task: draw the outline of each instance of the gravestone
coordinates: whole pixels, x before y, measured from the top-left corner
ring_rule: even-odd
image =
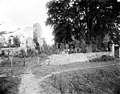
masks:
[[[113,44],[112,47],[112,52],[115,57],[120,58],[120,46],[118,45]]]

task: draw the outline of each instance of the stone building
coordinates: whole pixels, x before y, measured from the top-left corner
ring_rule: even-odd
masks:
[[[36,23],[34,24],[33,25],[33,37],[36,38],[42,38],[42,30],[40,25],[38,24],[40,23]]]
[[[29,49],[35,49],[35,44],[32,38],[30,37],[29,36],[26,40],[26,48]]]
[[[20,37],[20,41],[21,41],[20,47],[21,49],[34,48],[34,43],[30,41],[33,41],[33,28],[31,27],[26,27],[23,31],[23,32]]]
[[[39,44],[39,46],[43,46],[44,40],[44,38],[42,38],[42,29],[40,25],[38,24],[40,23],[37,23],[33,24],[33,38],[37,40]]]
[[[34,26],[32,27],[26,27],[23,31],[23,33],[20,38],[21,42],[20,48],[23,49],[27,50],[28,49],[35,49],[36,43],[35,45],[34,39],[36,39],[39,44],[40,48],[43,46],[44,42],[44,38],[42,38],[42,30],[40,25],[38,24],[40,23],[36,23],[32,25]]]
[[[3,35],[3,37],[2,36],[0,38],[0,42],[5,44],[6,42],[8,45],[8,39],[12,37],[9,36],[18,36],[18,37],[20,40],[20,47],[18,48],[23,49],[26,51],[28,50],[26,49],[35,49],[36,43],[35,45],[34,38],[37,39],[37,40],[41,49],[42,45],[43,47],[44,42],[44,38],[42,38],[42,29],[40,25],[38,24],[40,23],[35,23],[35,25],[34,23],[32,27],[25,27],[24,29],[16,30],[18,31],[9,32]],[[5,38],[3,42],[3,38],[4,37]]]

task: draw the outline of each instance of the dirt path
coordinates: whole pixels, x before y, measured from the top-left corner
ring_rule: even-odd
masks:
[[[39,91],[40,90],[39,83],[39,79],[38,79],[32,74],[31,70],[26,70],[26,73],[22,75],[21,79],[22,77],[21,83],[19,87],[19,93],[17,94],[40,94]]]

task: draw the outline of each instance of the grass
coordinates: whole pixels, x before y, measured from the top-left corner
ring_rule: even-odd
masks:
[[[17,94],[18,92],[18,87],[19,85],[21,80],[20,76],[25,72],[27,68],[34,66],[36,63],[37,58],[35,57],[28,58],[24,59],[26,60],[26,65],[27,66],[23,67],[23,59],[15,57],[14,59],[13,57],[13,65],[14,66],[10,67],[10,61],[6,61],[2,62],[2,66],[0,66],[0,75],[4,74],[6,76],[4,77],[0,77],[0,94]]]
[[[18,94],[18,87],[20,83],[21,80],[20,75],[21,75],[25,72],[25,68],[21,66],[16,66],[10,67],[8,64],[7,66],[7,62],[6,65],[5,65],[2,67],[0,67],[0,75],[4,74],[6,76],[0,77],[0,94]]]
[[[18,94],[18,87],[20,83],[21,79],[20,77],[26,70],[28,68],[34,65],[35,64],[31,64],[34,63],[36,59],[34,58],[26,58],[26,66],[25,67],[21,66],[23,65],[23,61],[19,58],[14,58],[13,60],[14,64],[13,62],[13,67],[10,67],[10,62],[5,62],[7,61],[2,62],[3,64],[0,68],[0,75],[4,74],[6,76],[4,77],[0,77],[0,94]],[[20,62],[22,64],[19,64],[19,62],[17,61],[22,61]]]
[[[40,76],[44,76],[53,72],[55,72],[65,70],[75,69],[84,68],[92,67],[101,66],[109,65],[113,64],[117,64],[120,62],[117,60],[113,60],[115,61],[101,62],[79,62],[73,63],[62,65],[52,65],[40,66],[36,66],[32,67],[33,74],[40,78],[42,77]]]
[[[18,92],[18,87],[20,83],[20,79],[21,81],[20,76],[20,75],[24,73],[25,69],[21,67],[0,67],[0,74],[4,74],[6,76],[0,77],[0,94],[17,94]]]
[[[85,68],[89,67],[102,66],[112,64],[117,64],[118,66],[119,61],[114,60],[112,61],[106,62],[102,62],[100,61],[96,63],[97,62],[78,62],[70,64],[62,65],[58,65],[60,66],[56,65],[44,66],[45,65],[41,66],[36,66],[37,58],[38,57],[34,57],[30,58],[26,58],[26,65],[25,67],[21,66],[18,65],[16,61],[20,59],[16,58],[14,58],[14,62],[16,62],[16,64],[12,67],[8,66],[0,67],[0,70],[1,74],[4,73],[9,73],[16,76],[19,76],[25,72],[26,68],[27,68],[31,67],[33,74],[34,74],[38,77],[40,78],[41,76],[45,76],[53,72],[55,72],[65,70],[74,69]],[[55,74],[51,80],[50,77],[47,81],[49,82],[47,83],[43,83],[41,84],[44,88],[45,89],[47,90],[45,91],[49,91],[53,92],[50,94],[56,94],[60,92],[62,90],[63,93],[66,90],[68,85],[67,84],[69,80],[65,80],[69,78],[69,76],[72,80],[73,81],[75,80],[73,79],[72,79],[74,75],[72,74],[76,74],[75,76],[79,74],[80,75],[82,75],[78,78],[83,77],[83,78],[85,77],[84,74],[89,74],[90,76],[91,77],[94,75],[97,74],[101,74],[98,72],[96,72],[96,69],[85,69],[87,70],[83,70],[73,71],[61,74],[61,76],[59,75],[56,76]],[[53,84],[54,85],[54,88],[51,84],[53,83],[49,83],[50,82],[54,81],[54,76],[56,80],[56,82],[60,82],[60,85],[59,83],[56,90],[56,85]],[[42,62],[42,60],[47,56],[42,55],[40,56],[41,58],[40,62]],[[59,86],[60,86],[64,87],[65,84],[66,89],[62,89],[60,90]],[[98,70],[101,69],[99,70],[104,70],[104,68],[97,68]],[[106,66],[106,70],[111,69],[110,66],[108,69]],[[62,79],[58,79],[56,78],[61,78],[62,76]],[[88,85],[91,87],[92,87],[92,85]],[[93,93],[96,94],[100,94],[98,93]],[[12,82],[11,79],[10,82]],[[84,81],[87,82],[87,80]],[[15,91],[17,90],[15,89],[14,89]],[[67,92],[69,90],[68,88]],[[19,80],[18,83],[19,85]],[[100,93],[103,94],[105,93]],[[89,78],[91,79],[93,78],[91,78]],[[79,92],[78,94],[80,94]],[[86,92],[85,94],[87,94]],[[96,76],[97,78],[97,75]],[[63,86],[62,85],[63,83]],[[9,88],[9,85],[8,86]],[[49,90],[50,89],[52,90]]]
[[[5,77],[1,77],[0,80],[0,94],[17,94],[18,92],[18,86],[20,83],[20,78],[9,76],[8,75]]]
[[[42,81],[41,85],[45,90],[49,91],[50,94],[120,94],[120,66],[112,66],[108,67],[103,67],[99,68],[87,69],[73,71],[61,73],[62,74],[53,75],[49,78],[47,78],[43,83]]]

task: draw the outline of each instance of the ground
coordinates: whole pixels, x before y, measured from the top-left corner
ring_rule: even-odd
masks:
[[[39,65],[37,62],[37,58],[28,58],[26,64],[26,66],[25,67],[13,67],[12,69],[14,68],[14,73],[12,73],[16,76],[20,77],[21,79],[21,84],[19,86],[19,94],[47,94],[47,92],[46,88],[42,88],[44,87],[44,80],[51,76],[53,74],[61,73],[62,72],[76,70],[80,69],[82,70],[84,69],[97,68],[109,66],[119,65],[119,60],[115,61],[103,62],[78,62],[70,64],[62,65],[41,65],[42,61],[43,63],[44,58],[40,60],[40,61]],[[7,66],[6,68],[8,69]]]
[[[25,90],[27,91],[25,92],[29,92],[27,93],[24,94],[30,94],[28,93],[31,92],[35,92],[31,94],[39,94],[39,93],[35,93],[36,92],[40,92],[40,93],[41,94],[47,94],[47,90],[45,90],[46,88],[43,89],[44,85],[44,80],[51,76],[53,74],[61,73],[62,72],[75,70],[80,69],[82,70],[83,69],[96,68],[110,66],[118,65],[119,61],[115,62],[117,61],[110,61],[108,62],[95,62],[97,63],[93,62],[81,62],[63,65],[44,65],[46,66],[42,65],[44,66],[35,65],[28,70],[27,69],[28,73],[26,75],[26,73],[22,76],[23,78],[21,79],[28,78],[25,80],[22,80],[24,84],[23,83],[23,88],[26,88]],[[31,80],[26,80],[28,79],[29,79]],[[30,91],[31,89],[33,91]]]

